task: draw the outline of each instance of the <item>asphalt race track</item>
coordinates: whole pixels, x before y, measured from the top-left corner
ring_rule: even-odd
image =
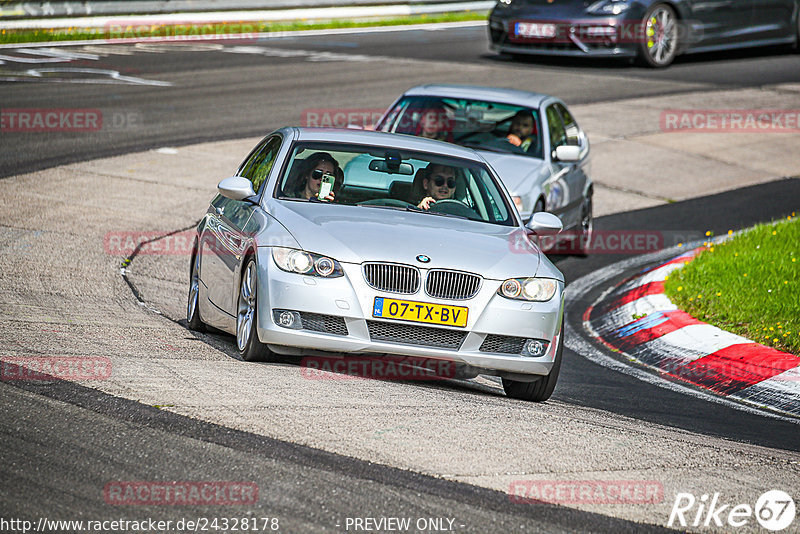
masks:
[[[202,402],[192,406],[191,415],[154,405],[133,390],[128,394],[67,382],[0,382],[0,468],[2,517],[66,519],[157,518],[161,520],[221,516],[277,517],[284,532],[345,532],[346,517],[454,518],[453,532],[636,532],[662,529],[668,520],[662,509],[655,513],[510,502],[506,478],[531,474],[490,462],[494,454],[480,448],[427,451],[425,442],[460,443],[453,421],[462,421],[463,443],[490,443],[508,433],[521,444],[530,431],[532,446],[559,444],[558,430],[547,425],[548,418],[625,433],[642,426],[675,446],[664,460],[664,485],[672,490],[669,473],[697,461],[685,448],[704,448],[703,460],[719,455],[719,471],[708,471],[706,481],[724,473],[724,489],[737,485],[739,458],[749,458],[745,480],[757,479],[762,465],[786,492],[797,491],[800,472],[800,429],[797,422],[677,393],[595,365],[581,355],[565,349],[560,381],[551,402],[531,408],[507,400],[490,381],[434,384],[371,383],[365,392],[348,391],[348,381],[324,391],[326,403],[293,411],[285,383],[262,382],[288,400],[258,425],[259,418],[237,420],[229,405],[205,418]],[[3,355],[39,354],[92,342],[84,336],[100,336],[100,347],[119,346],[119,354],[148,366],[147,334],[156,322],[163,342],[189,354],[188,365],[203,366],[212,391],[239,391],[240,383],[225,383],[229,365],[244,374],[247,365],[234,359],[234,339],[217,334],[195,335],[185,329],[183,279],[189,258],[134,258],[130,286],[123,281],[114,262],[87,266],[79,241],[102,226],[89,215],[96,209],[120,228],[146,229],[150,208],[159,230],[186,228],[200,216],[214,188],[184,183],[190,201],[165,204],[160,182],[170,183],[186,169],[166,166],[164,176],[136,174],[136,184],[105,193],[102,175],[88,178],[53,210],[45,176],[60,177],[60,166],[149,150],[261,136],[274,128],[307,120],[309,111],[382,110],[409,86],[434,81],[519,87],[558,95],[571,105],[800,82],[800,56],[784,47],[681,58],[664,72],[639,69],[625,63],[536,60],[516,62],[487,53],[484,27],[466,27],[432,31],[401,31],[277,38],[252,42],[86,46],[65,47],[71,61],[40,64],[13,60],[40,57],[18,47],[0,49],[0,99],[3,109],[44,108],[101,110],[104,127],[88,132],[1,132],[2,239],[0,281]],[[741,189],[601,217],[595,221],[598,230],[714,231],[717,235],[790,214],[799,208],[800,178],[785,178]],[[114,508],[103,501],[102,488],[110,480],[250,480],[258,482],[259,498],[255,505],[233,510],[195,506]],[[418,401],[432,408],[400,451],[417,448],[415,460],[395,461],[390,453],[372,458],[369,447],[353,448],[340,436],[326,443],[321,420],[346,421],[358,427],[386,402],[413,411]],[[48,249],[30,251],[43,270],[16,267],[12,242],[16,233],[34,233],[41,229],[75,242],[62,257],[47,257]],[[128,324],[103,330],[103,319],[87,320],[85,330],[57,319],[46,322],[59,334],[45,334],[23,310],[48,306],[49,297],[85,316],[110,316],[117,309]],[[564,444],[564,451],[586,450],[581,460],[552,454],[572,477],[615,469],[604,465],[608,451],[597,444],[604,436],[586,434]],[[555,261],[569,282],[622,259],[623,255],[601,254],[586,258],[558,257]],[[259,370],[269,380],[296,374],[296,364],[290,362]],[[177,370],[169,391],[198,393]],[[108,286],[109,302],[97,302],[94,286]],[[567,311],[569,323],[579,325],[583,307]],[[68,282],[49,293],[48,284],[62,273]],[[404,426],[389,427],[393,414],[387,413],[382,433]],[[743,488],[739,494],[754,499],[762,492]],[[458,412],[464,419],[445,418],[444,408]],[[496,426],[485,423],[499,413],[506,417]],[[143,334],[124,339],[141,322]],[[696,492],[721,490],[698,483]],[[200,148],[196,159],[216,157]],[[192,346],[204,356],[192,361]]]

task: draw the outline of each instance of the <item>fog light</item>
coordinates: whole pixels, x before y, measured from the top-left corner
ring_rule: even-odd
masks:
[[[296,312],[284,310],[273,310],[273,317],[276,324],[284,328],[297,329],[302,329],[302,323],[300,313]]]
[[[547,349],[548,343],[545,341],[534,339],[528,339],[525,343],[522,350],[522,355],[527,356],[536,357],[543,356]]]

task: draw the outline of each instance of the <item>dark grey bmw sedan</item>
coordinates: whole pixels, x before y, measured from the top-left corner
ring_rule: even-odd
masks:
[[[643,64],[655,67],[667,67],[678,54],[713,51],[752,46],[800,43],[800,0],[499,0],[490,14],[489,29],[492,49],[504,53],[566,56],[637,57]]]

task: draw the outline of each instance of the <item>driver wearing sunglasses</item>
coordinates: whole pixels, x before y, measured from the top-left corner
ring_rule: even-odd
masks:
[[[424,210],[428,210],[436,201],[454,198],[456,184],[455,169],[451,167],[443,165],[431,163],[426,169],[426,174],[422,181],[423,198],[417,206]]]

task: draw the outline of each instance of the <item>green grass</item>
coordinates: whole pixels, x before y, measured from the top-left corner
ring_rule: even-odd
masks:
[[[698,319],[780,350],[800,355],[800,224],[793,212],[792,217],[775,223],[759,225],[720,244],[710,246],[696,258],[681,269],[674,271],[668,278],[665,285],[666,293],[676,305]]]
[[[354,28],[435,23],[486,20],[488,13],[483,11],[463,12],[370,19],[309,21],[273,22],[242,22],[234,21],[206,25],[197,23],[193,28],[176,30],[175,26],[165,25],[139,25],[135,31],[109,31],[109,28],[60,28],[33,30],[0,30],[0,43],[17,43],[125,38],[159,37],[181,35],[207,35],[212,36],[216,33],[254,33],[346,28]]]

